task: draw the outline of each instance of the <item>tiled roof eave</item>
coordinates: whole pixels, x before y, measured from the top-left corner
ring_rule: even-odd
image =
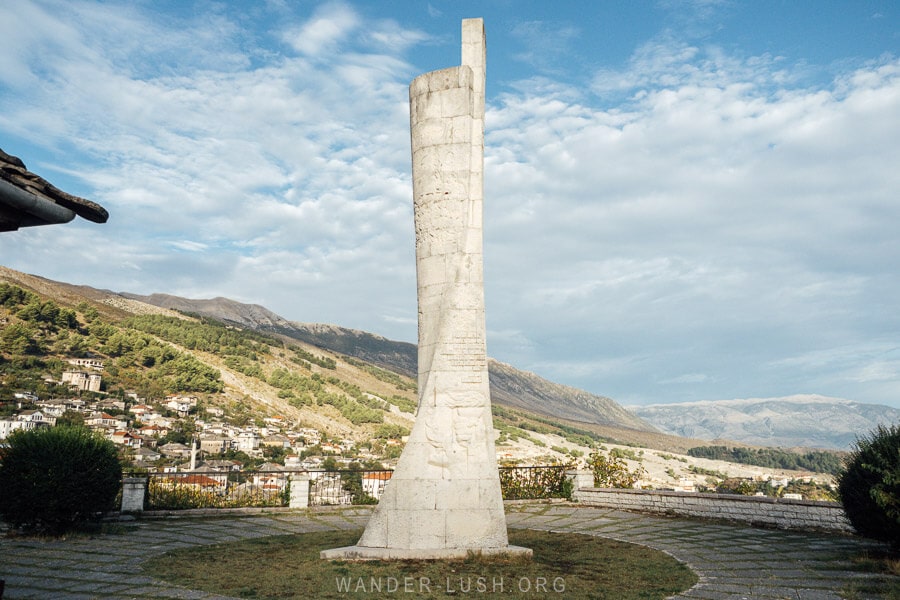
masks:
[[[0,225],[6,230],[13,230],[23,227],[66,223],[74,219],[76,213],[47,199],[17,187],[4,179],[0,178]]]
[[[96,223],[105,223],[108,219],[108,212],[97,203],[67,193],[57,188],[39,176],[29,171],[20,159],[4,152],[0,148],[0,230],[14,230],[20,227],[65,223],[71,221],[76,215]]]

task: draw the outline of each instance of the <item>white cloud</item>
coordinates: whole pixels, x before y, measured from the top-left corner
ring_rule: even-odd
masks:
[[[525,50],[515,55],[516,59],[527,63],[543,73],[550,73],[562,71],[560,64],[570,60],[572,47],[582,33],[575,25],[542,21],[522,21],[516,23],[512,28],[511,33],[513,37],[520,40]]]
[[[864,383],[873,382],[891,382],[895,383],[900,382],[900,360],[891,360],[889,361],[875,361],[864,366],[859,372],[857,380]]]
[[[809,85],[804,66],[768,55],[741,57],[712,44],[687,43],[670,31],[643,43],[623,69],[595,73],[588,89],[554,76],[558,61],[528,80],[509,83],[489,104],[487,117],[485,250],[490,353],[504,362],[626,401],[657,401],[762,395],[778,382],[774,395],[813,391],[854,398],[852,384],[871,384],[869,401],[886,401],[896,370],[896,356],[869,348],[872,339],[890,345],[900,325],[892,299],[900,296],[895,261],[900,252],[899,221],[900,60],[887,56],[857,67],[826,86]],[[39,275],[67,281],[76,268],[82,283],[139,293],[166,292],[195,297],[225,296],[265,305],[291,319],[327,321],[415,341],[415,290],[406,85],[418,72],[403,55],[432,42],[421,29],[384,18],[366,21],[348,4],[327,3],[300,17],[282,4],[275,29],[265,31],[288,45],[269,46],[245,31],[236,15],[163,16],[122,5],[25,2],[0,17],[0,34],[11,49],[0,58],[0,129],[49,152],[43,166],[69,177],[112,212],[107,225],[81,224],[0,236],[4,265],[46,265]],[[520,36],[553,27],[566,34],[550,59],[568,57],[579,31],[573,25],[544,23],[518,29]]]
[[[97,234],[124,241],[104,267],[116,288],[149,293],[164,282],[170,292],[193,296],[232,295],[237,287],[256,299],[280,296],[278,291],[252,291],[260,286],[285,286],[284,297],[299,289],[312,296],[327,296],[323,290],[304,288],[304,282],[332,281],[358,270],[357,280],[342,284],[349,288],[371,275],[384,272],[384,289],[412,275],[412,268],[395,268],[396,255],[412,247],[408,182],[408,138],[404,80],[410,67],[395,55],[324,51],[331,45],[348,41],[360,21],[354,10],[343,4],[323,5],[309,20],[294,27],[297,49],[317,55],[315,65],[300,57],[279,57],[256,69],[232,36],[235,27],[217,18],[173,27],[121,9],[99,10],[103,17],[92,23],[96,5],[79,3],[57,18],[46,11],[31,28],[44,28],[31,45],[42,43],[47,32],[62,31],[55,44],[65,44],[66,52],[32,53],[38,63],[20,71],[51,71],[42,91],[5,114],[21,131],[76,143],[104,162],[85,173],[95,198],[111,210],[111,221]],[[384,19],[371,28],[369,41],[397,53],[423,36]],[[360,301],[348,288],[342,300],[321,300],[337,321]],[[178,45],[202,50],[154,70],[152,61]],[[202,48],[219,49],[230,58],[213,65]],[[146,65],[142,71],[120,68],[119,59],[127,55],[129,65]],[[122,274],[139,266],[141,280]],[[171,260],[164,248],[181,251]]]
[[[336,51],[339,44],[353,33],[360,26],[360,19],[356,12],[350,7],[341,3],[328,3],[318,9],[310,20],[298,28],[285,34],[285,38],[295,50],[303,54],[314,57],[319,56],[323,57]]]
[[[375,46],[394,53],[404,52],[411,47],[424,41],[428,40],[428,36],[423,32],[402,27],[401,25],[393,21],[384,20],[379,23],[379,27],[375,28],[368,32],[367,39]]]
[[[620,70],[603,69],[594,74],[591,89],[602,98],[619,98],[626,93],[636,100],[643,100],[648,93],[664,89],[672,90],[683,87],[689,92],[695,89],[712,87],[725,88],[736,85],[742,89],[755,88],[764,100],[766,90],[793,84],[803,75],[801,67],[785,65],[783,58],[766,54],[742,59],[729,54],[721,48],[713,45],[700,46],[686,41],[669,31],[641,45],[630,59],[626,69]]]
[[[895,59],[862,68],[825,90],[779,87],[792,80],[789,72],[774,72],[770,59],[740,62],[722,55],[710,59],[693,47],[655,45],[642,51],[619,79],[621,90],[651,85],[621,108],[604,110],[560,94],[508,94],[489,116],[488,218],[487,278],[495,283],[494,306],[504,317],[492,320],[497,330],[527,320],[530,342],[502,359],[537,371],[539,365],[559,373],[561,369],[522,349],[547,345],[586,366],[600,356],[642,349],[649,357],[640,367],[663,385],[716,383],[722,378],[694,378],[676,370],[687,346],[697,358],[721,351],[729,345],[750,347],[732,351],[751,363],[733,367],[761,377],[774,375],[757,356],[761,348],[778,357],[792,348],[827,347],[898,326],[898,319],[881,300],[900,290],[885,261],[900,248],[892,226],[900,217],[893,190],[900,189],[900,175],[890,164],[900,138],[900,80]],[[568,371],[579,382],[603,381],[615,386],[616,376],[588,368]],[[571,332],[569,347],[551,341],[566,335]],[[881,362],[863,372],[885,372]],[[827,375],[818,371],[807,380]]]
[[[176,241],[170,242],[170,245],[176,249],[191,252],[202,252],[210,247],[206,244],[189,240],[183,240],[181,241]]]
[[[659,383],[666,384],[690,384],[703,383],[711,379],[708,375],[701,373],[688,373],[676,377],[663,380]]]

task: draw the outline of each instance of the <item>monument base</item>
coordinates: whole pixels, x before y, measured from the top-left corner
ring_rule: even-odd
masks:
[[[533,554],[532,549],[509,545],[511,546],[488,548],[453,548],[415,549],[350,546],[324,550],[320,552],[320,558],[328,560],[360,561],[383,560],[430,560],[463,559],[467,558],[471,555],[520,557],[531,558]]]

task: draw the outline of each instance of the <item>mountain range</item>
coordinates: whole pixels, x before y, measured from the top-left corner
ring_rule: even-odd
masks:
[[[287,320],[260,305],[246,304],[223,298],[193,300],[165,294],[140,295],[121,292],[122,297],[160,307],[209,317],[238,326],[280,335],[361,360],[412,378],[417,376],[417,352],[414,344],[389,340],[374,334],[332,325],[302,323]],[[655,428],[611,399],[550,381],[489,358],[489,367],[492,401],[498,404],[523,409],[541,415],[583,423],[611,426],[647,432],[656,432]]]
[[[762,446],[821,448],[847,450],[860,434],[865,434],[879,425],[900,424],[900,410],[888,406],[868,404],[818,395],[793,395],[784,397],[691,402],[628,407],[631,411],[669,434],[706,439],[729,439]]]
[[[801,395],[776,398],[712,401],[624,407],[609,398],[553,382],[489,358],[492,400],[496,404],[593,432],[634,445],[669,451],[684,451],[693,446],[708,444],[775,446],[785,448],[801,447],[846,450],[856,438],[880,425],[900,422],[900,409],[814,395]],[[0,279],[32,290],[67,305],[73,306],[84,300],[121,315],[167,310],[209,317],[235,327],[271,334],[398,374],[412,384],[417,376],[415,344],[390,340],[378,335],[333,325],[290,321],[260,305],[240,303],[226,298],[188,299],[166,294],[138,295],[58,282],[0,267]]]
[[[661,432],[684,438],[787,448],[798,447],[847,450],[860,433],[871,431],[878,425],[900,422],[900,411],[887,406],[866,404],[818,395],[799,395],[777,398],[712,401],[624,407],[609,398],[548,381],[534,374],[489,358],[492,400],[498,404],[568,421],[630,429],[636,432]],[[413,378],[416,374],[416,348],[414,344],[394,341],[369,333],[330,325],[291,322],[259,305],[245,304],[224,298],[193,300],[164,294],[140,295],[122,292],[121,296],[156,306],[207,316],[247,328],[280,334],[325,349],[359,359]]]

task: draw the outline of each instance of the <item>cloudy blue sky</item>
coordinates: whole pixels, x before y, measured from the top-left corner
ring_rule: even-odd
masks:
[[[900,407],[900,8],[894,0],[581,2],[533,0],[334,2],[272,0],[268,2],[16,0],[0,3],[0,147],[61,188],[101,203],[112,215],[105,226],[83,221],[0,234],[0,265],[61,281],[135,293],[163,292],[195,298],[222,296],[266,306],[291,320],[332,323],[415,342],[416,304],[408,126],[408,83],[420,73],[459,64],[460,19],[483,16],[488,37],[485,234],[488,354],[517,367],[630,404],[777,396],[814,393]]]

